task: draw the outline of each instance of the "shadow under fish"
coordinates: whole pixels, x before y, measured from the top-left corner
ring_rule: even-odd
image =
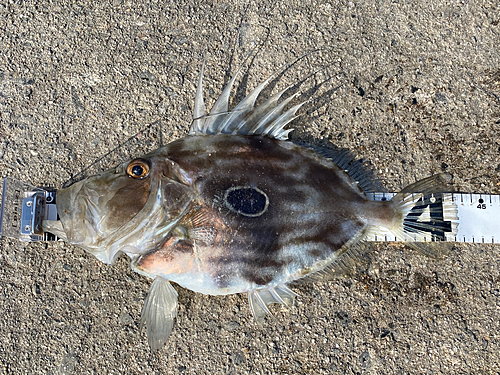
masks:
[[[262,321],[273,303],[290,306],[296,294],[288,287],[292,282],[314,280],[346,273],[365,252],[364,242],[370,234],[382,228],[389,231],[400,241],[409,241],[426,256],[440,257],[445,251],[445,244],[419,243],[432,231],[442,231],[443,220],[435,219],[423,223],[405,220],[409,214],[418,211],[418,197],[448,190],[449,174],[435,175],[411,185],[388,201],[368,200],[366,193],[374,190],[374,185],[359,163],[353,163],[345,152],[308,147],[288,141],[288,126],[303,103],[289,106],[295,95],[282,99],[286,89],[255,104],[257,97],[275,75],[264,81],[229,111],[229,96],[238,74],[231,79],[207,115],[202,92],[203,67],[195,98],[193,121],[188,136],[103,173],[87,178],[57,192],[58,221],[43,221],[44,230],[88,251],[104,263],[112,264],[121,253],[129,255],[133,270],[154,280],[142,311],[141,327],[146,323],[149,345],[154,350],[161,349],[171,333],[178,308],[177,294],[170,281],[196,292],[212,295],[247,293],[251,311],[258,322]],[[450,232],[456,232],[456,207],[443,203],[442,209],[452,218]]]

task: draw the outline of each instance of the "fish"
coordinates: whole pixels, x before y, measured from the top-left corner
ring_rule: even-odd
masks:
[[[196,292],[210,295],[247,294],[250,309],[256,321],[262,324],[273,303],[290,308],[298,294],[290,288],[294,283],[315,281],[348,274],[353,265],[366,255],[366,240],[370,234],[381,229],[388,230],[401,241],[410,243],[427,256],[440,257],[443,251],[422,241],[431,233],[444,232],[444,222],[438,218],[425,222],[409,221],[409,214],[422,213],[425,208],[419,205],[425,194],[449,190],[451,175],[438,174],[416,182],[386,201],[369,200],[366,193],[374,190],[374,182],[359,163],[354,162],[345,152],[289,141],[290,125],[304,102],[291,105],[297,94],[285,96],[289,88],[260,99],[263,90],[276,75],[272,74],[229,111],[229,99],[239,72],[232,76],[208,114],[203,99],[203,64],[194,101],[193,119],[188,135],[141,157],[126,161],[116,167],[58,190],[56,194],[58,220],[43,222],[43,229],[88,252],[104,263],[112,265],[121,254],[128,255],[133,270],[153,280],[142,311],[140,328],[146,326],[149,345],[154,352],[163,347],[173,329],[178,309],[178,295],[172,283]],[[454,208],[443,203],[448,218],[452,217]],[[456,218],[450,231],[456,231]]]

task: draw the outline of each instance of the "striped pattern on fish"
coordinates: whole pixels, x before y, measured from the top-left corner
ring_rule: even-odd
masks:
[[[172,277],[169,270],[170,258],[163,272],[160,266],[167,255],[172,253],[172,240],[167,240],[168,245],[142,256],[136,263],[137,268],[146,274],[153,274],[148,268],[154,265],[154,274],[162,275],[192,290],[209,294],[223,294],[245,292],[255,288],[289,282],[316,270],[314,265],[337,254],[349,240],[357,236],[369,225],[374,225],[392,219],[391,203],[385,202],[372,202],[368,200],[348,175],[329,160],[301,146],[260,136],[239,136],[218,135],[210,137],[195,136],[179,140],[147,156],[172,160],[188,173],[193,183],[197,204],[190,212],[202,211],[209,220],[191,223],[173,234],[181,233],[179,239],[184,249],[186,240],[191,240],[190,246],[197,249],[197,262],[200,266],[197,272],[215,281],[209,290],[206,285],[190,282],[193,277],[182,275]],[[226,191],[240,187],[257,189],[267,196],[269,203],[267,208],[256,216],[247,217],[230,209],[225,199]],[[215,237],[206,242],[203,235],[195,233],[194,238],[188,235],[193,225],[211,229],[204,231],[211,234],[215,231]],[[377,210],[370,210],[376,204]]]

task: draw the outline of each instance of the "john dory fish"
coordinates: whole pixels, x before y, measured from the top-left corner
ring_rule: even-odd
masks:
[[[61,220],[44,222],[44,229],[89,252],[105,263],[112,264],[121,253],[129,255],[133,270],[154,280],[142,312],[141,325],[146,323],[149,343],[153,350],[161,348],[170,335],[177,312],[177,294],[170,281],[194,291],[212,295],[247,293],[251,311],[258,321],[262,321],[271,303],[290,305],[295,294],[287,285],[297,280],[310,280],[343,272],[361,250],[360,245],[371,231],[381,227],[389,230],[401,240],[417,240],[430,231],[442,231],[443,222],[438,219],[420,224],[414,220],[410,226],[405,219],[410,211],[415,212],[415,196],[442,190],[448,176],[438,175],[423,180],[405,189],[389,201],[379,202],[368,200],[365,193],[373,186],[356,165],[352,169],[344,154],[322,149],[312,149],[287,141],[290,130],[284,129],[295,117],[300,105],[288,106],[294,96],[282,99],[286,90],[268,98],[261,98],[262,103],[256,106],[256,99],[272,77],[263,82],[229,112],[228,100],[237,75],[233,76],[207,116],[202,93],[202,70],[195,99],[194,118],[188,137],[175,141],[140,158],[125,162],[116,168],[86,179],[57,192],[57,209]],[[429,246],[421,245],[419,249],[428,255],[435,255]]]

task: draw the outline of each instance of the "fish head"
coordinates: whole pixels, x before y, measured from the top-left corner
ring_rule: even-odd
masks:
[[[134,257],[159,245],[166,236],[172,225],[187,207],[192,198],[192,178],[174,162],[166,157],[164,150],[160,149],[153,153],[124,163],[113,169],[85,179],[57,192],[57,208],[60,220],[59,226],[63,233],[55,233],[69,242],[88,251],[105,263],[113,263],[121,252]]]

